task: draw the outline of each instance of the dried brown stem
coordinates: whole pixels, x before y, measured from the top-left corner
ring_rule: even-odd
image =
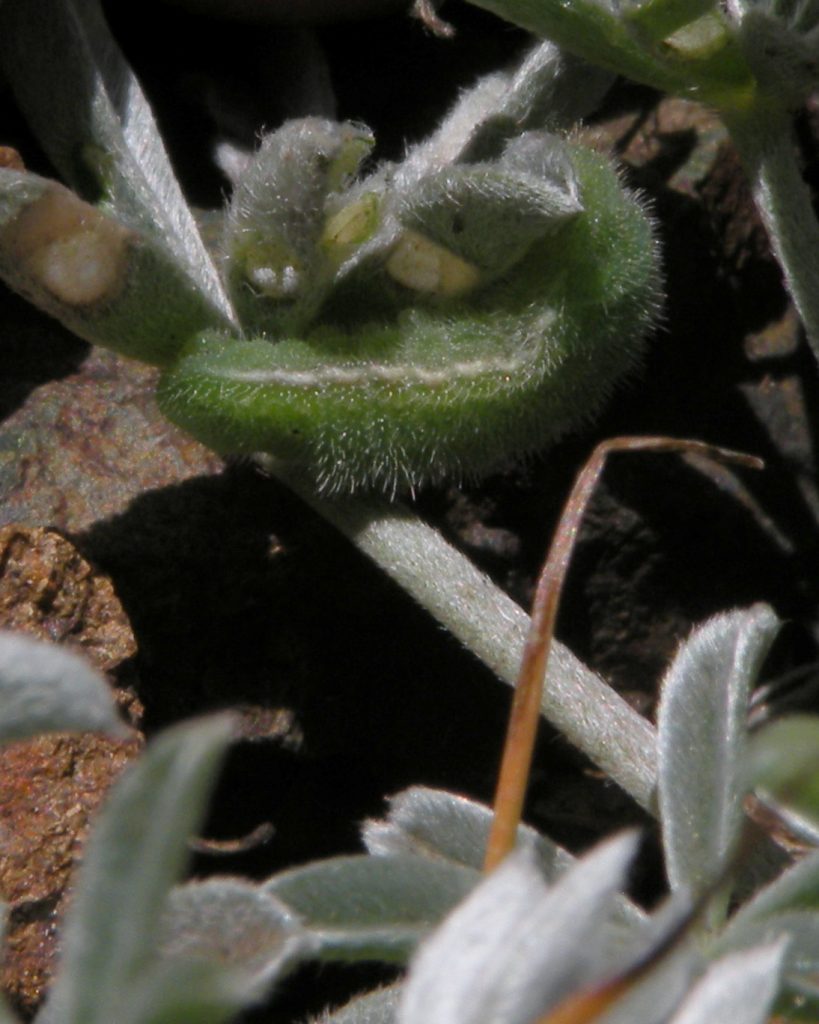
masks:
[[[431,33],[439,38],[446,39],[454,38],[455,32],[454,26],[440,17],[437,12],[437,5],[440,0],[415,0],[411,9],[411,16],[418,18]]]
[[[517,830],[521,819],[539,719],[544,678],[563,584],[583,515],[610,453],[628,451],[670,452],[700,455],[721,462],[759,469],[764,465],[757,457],[720,448],[698,441],[665,437],[618,437],[601,442],[594,450],[576,480],[557,527],[550,550],[539,579],[532,608],[530,628],[523,654],[511,711],[494,803],[494,816],[484,863],[484,871],[491,871],[514,848]]]

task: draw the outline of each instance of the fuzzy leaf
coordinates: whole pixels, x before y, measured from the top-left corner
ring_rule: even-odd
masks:
[[[158,964],[135,984],[117,1008],[116,1024],[215,1024],[235,1020],[238,1011],[254,1002],[254,992],[243,972],[200,962],[175,960]]]
[[[135,229],[82,200],[59,183],[22,171],[0,168],[0,275],[9,285],[81,337],[133,357],[162,365],[173,360],[191,336],[209,327],[218,327],[222,322],[199,289],[193,285],[176,258],[151,230]]]
[[[438,129],[428,138],[410,148],[405,161],[397,171],[399,180],[406,185],[432,170],[455,161],[471,162],[496,157],[507,141],[525,131],[544,129],[556,130],[568,129],[597,106],[614,79],[610,73],[564,53],[551,42],[540,42],[534,46],[518,69],[512,73],[499,72],[481,77],[473,87],[462,92]]]
[[[819,851],[815,851],[778,876],[773,882],[760,891],[738,911],[732,919],[725,936],[730,936],[735,928],[740,928],[745,924],[788,911],[806,910],[816,912],[819,917]]]
[[[472,4],[490,11],[540,36],[545,36],[567,51],[598,65],[659,89],[686,94],[694,93],[720,106],[734,107],[748,102],[753,95],[755,81],[725,20],[720,15],[714,15],[715,29],[695,45],[694,41],[660,40],[654,46],[622,16],[620,4],[603,0],[573,0],[572,4],[551,0],[471,0]],[[690,19],[695,19],[702,5],[700,0],[689,0]]]
[[[449,861],[481,871],[492,819],[492,811],[484,805],[449,792],[418,786],[406,790],[390,799],[388,816],[384,821],[371,820],[366,822],[362,831],[365,847],[374,855],[410,854]],[[554,880],[575,862],[571,854],[527,826],[520,826],[518,830],[518,845],[531,849],[547,881]]]
[[[815,852],[795,864],[758,893],[735,914],[717,942],[716,949],[720,952],[742,949],[785,935],[789,940],[785,955],[785,970],[789,986],[796,980],[809,982],[811,974],[819,972],[819,852]]]
[[[47,732],[62,731],[97,731],[119,736],[128,735],[128,730],[118,716],[110,688],[102,677],[84,660],[71,652],[20,633],[0,631],[0,742],[19,740]]]
[[[607,1010],[593,1024],[665,1024],[690,989],[692,980],[701,974],[705,965],[705,958],[695,942],[681,936],[681,929],[690,920],[691,901],[687,894],[678,892],[670,895],[650,916],[641,930],[632,929],[630,945],[613,959],[607,977],[613,978],[625,975],[637,965],[651,965],[647,971],[638,967],[636,976]],[[658,949],[666,951],[660,956],[655,956]]]
[[[55,166],[80,194],[94,202],[103,198],[126,224],[163,241],[225,326],[235,323],[232,309],[171,168],[155,122],[142,89],[106,26],[98,0],[5,0],[0,7],[0,58],[23,110]]]
[[[305,927],[318,937],[321,957],[332,959],[377,959],[403,962],[421,938],[434,927],[447,912],[468,894],[480,878],[477,872],[462,866],[411,856],[347,856],[321,861],[277,875],[266,882],[263,888],[300,916]]]
[[[418,786],[409,789],[390,799],[390,809],[386,820],[371,820],[364,823],[362,837],[369,852],[375,856],[408,854],[449,861],[482,871],[493,814],[490,808],[461,796],[444,791]],[[517,834],[517,848],[530,850],[545,880],[551,884],[575,863],[575,858],[566,850],[528,826],[520,825]],[[646,924],[646,915],[624,896],[618,896],[614,921],[624,939],[623,925],[627,932]]]
[[[819,973],[819,913],[815,910],[793,910],[754,919],[746,917],[732,927],[721,937],[717,947],[720,951],[741,950],[782,938],[788,939],[784,957],[785,972],[803,975],[808,982]]]
[[[738,35],[743,47],[743,52],[750,66],[768,94],[774,95],[789,107],[799,105],[819,85],[819,70],[816,63],[817,43],[817,29],[815,23],[806,34],[805,29],[816,17],[817,4],[801,3],[794,7],[801,14],[795,19],[798,24],[788,24],[786,19],[772,15],[760,5],[742,4],[748,8],[740,21]],[[807,16],[803,21],[802,12]]]
[[[159,943],[164,957],[202,961],[218,966],[237,967],[245,975],[247,987],[261,994],[299,958],[310,954],[317,946],[295,915],[275,898],[256,885],[234,878],[218,878],[177,887],[171,891],[165,909]]]
[[[402,984],[398,983],[375,990],[357,997],[335,1011],[321,1016],[314,1024],[394,1024],[402,991]]]
[[[608,1011],[593,1020],[595,1024],[668,1024],[670,1016],[679,1005],[691,986],[691,981],[702,968],[702,959],[689,945],[675,950],[661,959],[645,976],[640,977],[619,997]]]
[[[771,724],[754,736],[750,749],[748,773],[750,785],[759,788],[797,814],[819,824],[819,716],[805,715],[792,715]]]
[[[87,845],[77,890],[65,928],[62,962],[39,1024],[108,1024],[121,1016],[120,1009],[139,990],[141,979],[156,968],[156,944],[163,904],[187,857],[187,840],[201,820],[210,788],[230,737],[231,720],[224,715],[182,725],[166,731],[150,744],[143,756],[127,770],[113,788]]]
[[[552,233],[583,209],[570,159],[548,159],[555,149],[563,151],[562,143],[554,137],[540,133],[528,133],[525,139],[533,144],[526,148],[536,152],[540,165],[549,164],[549,176],[542,168],[517,167],[510,154],[510,166],[489,164],[455,165],[430,174],[421,179],[413,190],[401,195],[395,213],[403,225],[419,232],[480,269],[490,279],[503,273],[520,260],[535,241]],[[514,152],[522,158],[523,146],[517,146]]]
[[[582,859],[553,886],[548,889],[528,852],[514,853],[454,911],[420,949],[411,966],[399,1012],[399,1024],[483,1024],[486,1020],[507,1024],[528,1024],[574,989],[598,975],[602,964],[601,928],[609,916],[617,889],[621,886],[635,847],[635,836],[626,834],[601,845]]]
[[[778,989],[785,943],[779,942],[727,956],[713,965],[687,998],[679,1012],[673,1018],[671,1024],[714,1024],[719,1021],[734,1024],[762,1024],[766,1021]]]
[[[741,800],[745,789],[746,718],[749,695],[761,663],[779,625],[771,609],[759,604],[752,609],[716,616],[697,629],[683,645],[663,682],[658,713],[659,801],[668,876],[672,889],[687,889],[696,895],[704,891],[723,871],[735,843],[742,816]]]
[[[495,103],[484,107],[480,123],[474,125],[468,148],[460,157],[467,160],[482,159],[497,152],[499,144],[506,139],[518,136],[521,132],[547,128],[554,131],[570,128],[596,108],[615,79],[611,73],[565,53],[551,43],[542,41],[531,50],[517,71],[509,77],[507,86]],[[442,128],[442,132],[455,113],[454,109]]]

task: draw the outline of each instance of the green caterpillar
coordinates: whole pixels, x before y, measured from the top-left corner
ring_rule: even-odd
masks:
[[[334,145],[311,144],[321,182],[302,170],[303,211],[284,211],[275,167],[259,174],[260,195],[235,199],[232,226],[232,287],[238,308],[253,306],[259,338],[241,341],[217,331],[204,333],[162,377],[157,398],[166,416],[222,453],[267,452],[306,471],[323,494],[378,488],[392,495],[436,480],[480,476],[508,457],[534,452],[595,415],[613,388],[639,361],[659,304],[660,286],[656,245],[647,213],[604,158],[539,131],[515,139],[496,160],[372,180],[335,192],[326,187],[363,138],[348,126]],[[267,234],[251,227],[254,203],[266,222]],[[293,152],[293,138],[279,148]]]
[[[373,142],[368,129],[315,118],[290,121],[264,139],[257,153],[242,163],[225,216],[217,266],[205,249],[161,149],[146,103],[120,56],[119,85],[89,74],[81,55],[114,53],[96,15],[82,26],[57,3],[49,22],[81,101],[49,136],[51,158],[71,182],[96,200],[93,207],[68,189],[15,166],[0,167],[0,276],[80,336],[161,367],[158,404],[172,420],[224,454],[265,452],[304,471],[324,495],[376,488],[393,496],[430,482],[483,475],[508,458],[536,451],[594,415],[614,387],[639,361],[660,302],[658,256],[650,219],[604,158],[543,129],[544,124],[563,129],[600,97],[609,79],[565,59],[549,44],[538,45],[515,72],[490,75],[463,93],[437,132],[409,150],[404,161],[359,174]],[[12,47],[5,54],[21,101],[38,125],[52,124],[51,96],[36,86],[49,64],[33,72]],[[40,28],[22,4],[7,8],[36,34]]]

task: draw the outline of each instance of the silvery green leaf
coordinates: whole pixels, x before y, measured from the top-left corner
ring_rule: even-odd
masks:
[[[543,190],[541,201],[545,216],[550,216],[558,222],[581,211],[583,207],[580,197],[577,176],[570,151],[559,136],[543,131],[530,131],[515,136],[506,146],[498,162],[500,167],[511,173],[533,177]]]
[[[679,1005],[691,986],[691,981],[702,970],[702,957],[689,945],[682,945],[665,956],[643,976],[638,978],[613,1005],[611,1009],[594,1020],[594,1024],[666,1024],[670,1016]]]
[[[581,0],[570,5],[551,3],[533,3],[529,0],[471,0],[474,4],[518,25],[540,37],[546,37],[568,51],[579,54],[594,64],[611,69],[638,79],[651,80],[661,72],[662,66],[647,47],[632,38],[624,21],[619,16],[619,6],[607,0]]]
[[[784,968],[787,974],[803,975],[808,980],[819,972],[819,913],[815,909],[805,910],[790,910],[754,918],[748,916],[732,924],[720,938],[714,948],[721,952],[744,949],[785,937],[788,941],[784,957]]]
[[[688,894],[678,891],[669,896],[646,920],[641,929],[631,929],[628,943],[612,963],[608,977],[614,978],[632,974],[629,985],[595,1024],[665,1024],[690,988],[691,980],[701,974],[705,964],[704,954],[688,934],[691,921],[692,902]]]
[[[804,980],[819,970],[819,852],[814,852],[784,872],[739,909],[717,940],[715,948],[719,952],[741,949],[781,936],[787,936],[789,941],[785,956],[785,968],[789,988],[800,974]]]
[[[176,887],[169,894],[164,911],[159,941],[162,958],[203,961],[217,967],[233,967],[243,972],[247,992],[262,996],[268,987],[300,958],[311,954],[317,945],[293,912],[257,885],[235,878],[217,878]]]
[[[735,843],[742,818],[741,800],[745,790],[746,719],[749,695],[762,661],[779,625],[771,609],[759,604],[748,610],[715,616],[694,632],[681,648],[663,682],[658,712],[659,802],[668,876],[672,889],[685,888],[696,895],[703,892],[724,870]]]
[[[133,357],[160,364],[171,362],[185,343],[202,330],[219,327],[223,322],[205,295],[193,283],[164,244],[151,232],[134,229],[87,203],[59,183],[32,174],[0,168],[0,275],[9,285],[81,337]]]
[[[721,1022],[733,1024],[765,1024],[779,988],[783,956],[785,951],[783,941],[778,941],[771,944],[727,956],[713,964],[672,1019],[671,1024],[715,1024]]]
[[[612,0],[574,0],[570,3],[524,0],[471,0],[475,5],[490,11],[542,37],[547,37],[562,48],[600,66],[662,90],[708,97],[717,104],[737,107],[752,102],[754,81],[732,33],[732,26],[715,3],[701,16],[704,0],[683,0],[675,6],[675,18],[682,27],[669,38],[651,36],[652,18],[645,30],[630,17],[624,16],[623,4]]]
[[[417,786],[404,791],[391,799],[389,812],[386,820],[368,820],[362,826],[362,837],[367,850],[375,856],[407,854],[454,862],[481,872],[494,812],[489,807],[453,793]],[[527,825],[519,825],[517,832],[517,847],[530,851],[545,880],[550,883],[557,880],[575,862],[575,858],[566,850]],[[631,928],[647,923],[646,915],[625,897],[618,897],[613,921]]]
[[[123,996],[117,1008],[116,1024],[218,1024],[235,1020],[238,1012],[256,1001],[254,992],[242,971],[200,962],[173,960],[154,964]]]
[[[444,791],[416,785],[389,799],[389,811],[386,820],[370,820],[365,823],[362,830],[364,843],[370,854],[379,855],[411,854],[449,861],[481,871],[492,820],[492,809],[467,798]],[[518,845],[532,850],[539,868],[548,882],[555,879],[574,863],[573,855],[524,824],[518,828]]]
[[[6,0],[0,7],[0,58],[22,109],[55,166],[77,191],[93,202],[104,200],[124,223],[164,243],[210,305],[223,326],[235,325],[235,316],[173,173],[152,114],[136,78],[108,30],[98,0]]]
[[[819,822],[819,716],[801,714],[788,716],[772,723],[754,735],[750,747],[747,772],[748,785],[758,788],[788,809],[814,822]]]
[[[499,72],[481,77],[471,88],[463,91],[437,130],[427,139],[411,148],[398,173],[399,180],[406,184],[431,171],[457,161],[470,162],[497,157],[505,142],[524,131],[543,129],[559,130],[572,126],[598,104],[614,79],[610,73],[562,52],[552,42],[544,41],[535,45],[517,70],[511,73]]]
[[[597,106],[615,79],[611,73],[564,52],[548,41],[539,43],[529,53],[515,73],[509,77],[507,88],[501,93],[494,109],[485,110],[482,121],[474,127],[469,143],[461,155],[461,160],[483,159],[492,154],[500,141],[515,137],[522,132],[546,128],[555,131],[573,126]]]
[[[819,47],[814,35],[805,35],[778,18],[772,17],[763,10],[750,9],[740,21],[738,36],[743,46],[743,51],[753,71],[768,95],[775,96],[786,105],[798,105],[819,85]]]
[[[402,983],[397,983],[357,997],[338,1009],[323,1015],[312,1024],[394,1024],[402,991]]]
[[[784,912],[804,910],[819,913],[819,851],[815,851],[800,860],[760,891],[740,908],[731,920],[724,934],[725,941],[730,942],[735,930],[741,930],[746,925]]]
[[[144,755],[130,766],[114,786],[90,836],[63,938],[63,952],[57,976],[38,1024],[109,1024],[120,1017],[120,1009],[140,987],[140,980],[156,967],[156,944],[163,904],[187,857],[187,839],[200,823],[210,789],[230,737],[232,720],[226,716],[217,716],[170,728],[150,743]]]
[[[451,908],[466,896],[480,878],[476,871],[454,864],[410,856],[344,856],[321,861],[274,876],[264,884],[264,890],[273,895],[300,917],[305,927],[319,939],[321,957],[332,959],[377,959],[403,962],[421,938],[431,930]]]
[[[488,876],[421,947],[410,967],[399,1011],[399,1024],[484,1024],[487,1020],[507,1024],[529,1024],[570,992],[599,975],[602,963],[601,930],[612,909],[613,897],[622,882],[634,852],[635,836],[626,834],[604,843],[580,860],[550,889],[544,882],[528,851],[512,853],[501,866]]]
[[[394,212],[403,225],[419,232],[480,269],[491,277],[500,275],[521,259],[534,242],[557,231],[560,226],[582,209],[570,160],[554,160],[550,151],[564,152],[562,143],[556,137],[530,132],[516,148],[518,157],[508,150],[509,167],[502,161],[497,164],[455,165],[423,177],[411,191],[399,193]],[[525,142],[530,167],[524,165],[522,151]],[[535,171],[547,168],[552,173],[539,175]]]
[[[128,735],[128,731],[118,715],[111,691],[104,678],[83,659],[67,650],[20,633],[0,630],[0,742],[24,739],[44,732],[63,731],[98,731],[120,736]]]

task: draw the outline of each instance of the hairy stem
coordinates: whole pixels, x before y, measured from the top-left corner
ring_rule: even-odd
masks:
[[[329,501],[316,498],[309,487],[278,465],[265,460],[265,465],[346,536],[505,682],[515,685],[530,624],[529,616],[433,528],[407,509],[378,500]],[[654,794],[656,774],[656,739],[653,727],[563,645],[554,640],[540,711],[560,732],[641,805],[654,813]]]

